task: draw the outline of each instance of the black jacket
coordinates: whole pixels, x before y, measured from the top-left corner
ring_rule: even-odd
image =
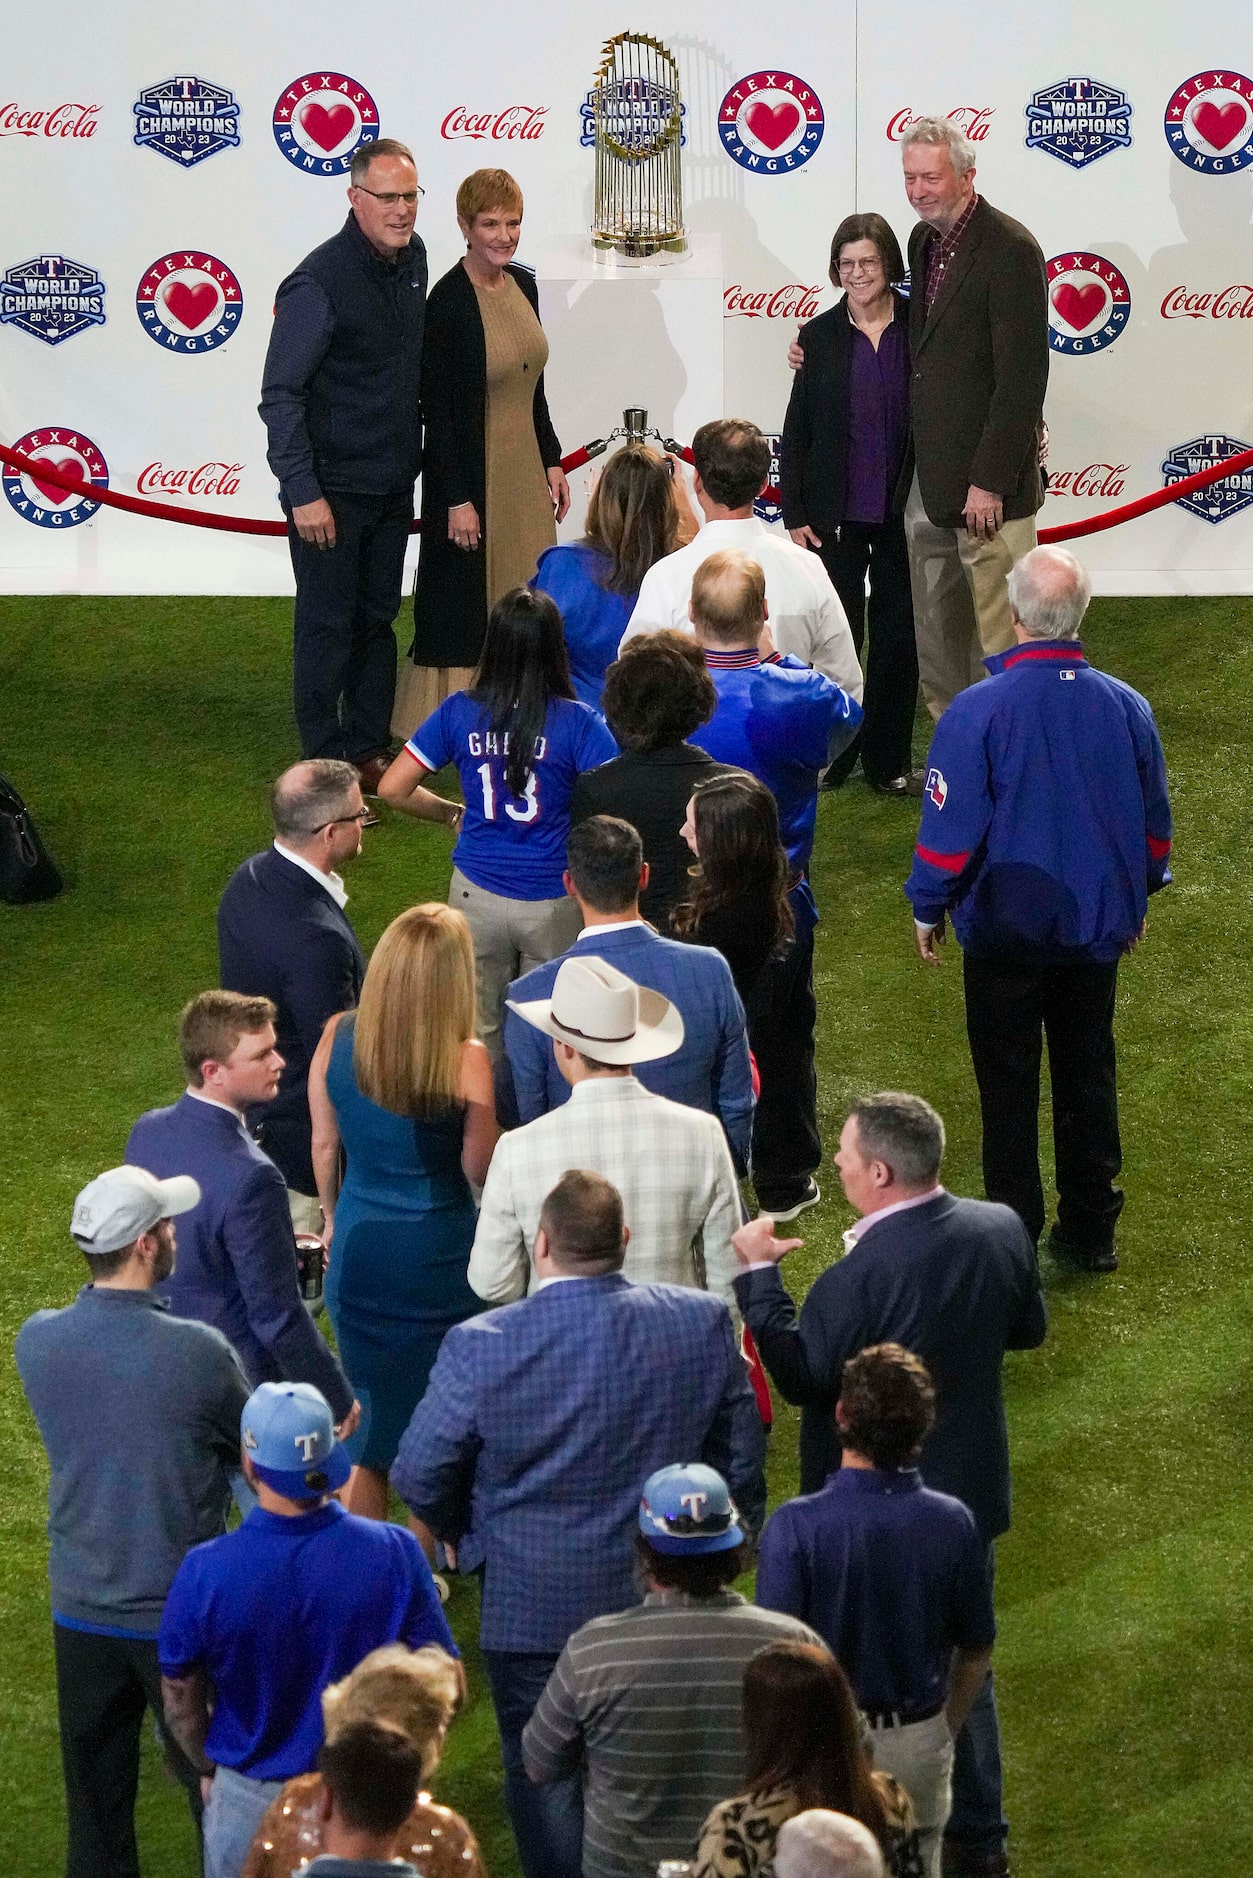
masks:
[[[1026,228],[981,199],[926,319],[923,306],[928,226],[918,223],[909,240],[909,261],[914,289],[910,299],[911,443],[896,492],[899,504],[906,501],[916,462],[922,503],[931,522],[946,528],[960,528],[970,485],[1001,494],[1007,521],[1036,514],[1045,499],[1038,453],[1049,362],[1046,272],[1042,250]]]
[[[267,457],[288,507],[307,503],[330,491],[385,495],[411,491],[421,465],[420,387],[427,274],[426,249],[415,235],[393,266],[376,254],[351,213],[339,233],[310,253],[278,287],[259,410],[269,436]]]
[[[347,915],[314,879],[272,848],[243,862],[224,890],[217,916],[221,987],[248,995],[269,997],[277,1007],[277,1043],[285,1063],[275,1101],[250,1111],[249,1124],[259,1124],[259,1139],[291,1189],[313,1196],[316,1190],[311,1158],[307,1080],[310,1063],[328,1017],[357,1005],[364,975],[365,960]]]
[[[685,742],[648,752],[628,751],[599,768],[584,772],[576,785],[572,800],[571,825],[595,814],[623,818],[638,830],[650,871],[649,886],[640,894],[640,912],[665,936],[672,906],[687,895],[693,857],[681,834],[688,802],[697,786],[726,768],[694,745]]]
[[[423,414],[427,431],[423,473],[421,550],[415,595],[414,661],[427,666],[473,667],[480,653],[487,615],[486,555],[482,547],[473,553],[461,550],[448,540],[448,510],[469,501],[475,504],[484,537],[492,524],[486,509],[486,341],[474,286],[460,261],[434,285],[429,298],[423,370]],[[559,465],[562,452],[549,417],[543,374],[539,374],[533,396],[534,429],[544,469]],[[538,290],[532,274],[512,264],[507,269],[539,316]]]
[[[833,1416],[845,1361],[869,1345],[895,1340],[924,1359],[937,1390],[937,1422],[922,1451],[921,1472],[927,1485],[965,1501],[987,1543],[1009,1528],[1011,1499],[1008,1442],[1001,1386],[1002,1357],[1007,1349],[1036,1348],[1046,1335],[1047,1321],[1034,1247],[1018,1216],[1006,1206],[945,1195],[871,1226],[852,1252],[817,1277],[798,1316],[776,1267],[744,1273],[735,1279],[737,1301],[771,1378],[786,1400],[802,1406],[800,1492],[815,1493],[842,1457]]]
[[[795,376],[782,434],[780,457],[780,484],[784,525],[790,529],[808,525],[821,535],[844,522],[847,499],[848,412],[853,330],[844,296],[831,308],[801,328],[798,340],[806,360]],[[908,302],[902,294],[894,293],[894,321],[903,326],[908,321]],[[900,464],[892,464],[889,475],[890,487],[897,482]],[[904,498],[898,495],[896,509],[903,507]]]

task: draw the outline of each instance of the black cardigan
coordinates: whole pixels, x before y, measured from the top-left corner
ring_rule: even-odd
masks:
[[[796,373],[783,429],[780,453],[780,484],[784,525],[791,530],[808,524],[820,534],[843,523],[847,499],[848,438],[847,416],[852,352],[852,325],[844,295],[835,306],[806,324],[798,336],[806,361]],[[908,327],[908,301],[894,291],[893,322]],[[891,465],[888,488],[895,487],[900,465]]]
[[[486,512],[485,414],[486,395],[486,344],[473,284],[460,260],[432,288],[427,306],[422,373],[422,409],[425,428],[420,559],[415,594],[414,662],[432,666],[473,667],[481,650],[487,611],[485,546],[469,553],[448,540],[448,510],[466,502],[474,502],[484,537],[492,522]],[[551,424],[541,373],[535,387],[533,405],[536,437],[545,471],[561,463],[561,447]],[[512,264],[507,269],[538,316],[538,290],[532,274]]]

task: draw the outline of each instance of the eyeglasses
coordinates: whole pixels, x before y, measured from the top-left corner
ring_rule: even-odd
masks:
[[[838,262],[838,273],[841,278],[851,278],[859,273],[872,274],[883,270],[883,264],[880,258],[850,262]]]
[[[351,814],[336,818],[332,818],[325,822],[317,825],[308,831],[309,835],[320,832],[326,827],[350,823],[366,824],[371,814],[371,810],[363,805],[362,809]]]
[[[376,192],[361,184],[355,184],[354,187],[371,196],[386,207],[392,207],[399,203],[403,203],[407,206],[414,206],[425,193],[424,188],[419,185],[414,190],[405,192]]]

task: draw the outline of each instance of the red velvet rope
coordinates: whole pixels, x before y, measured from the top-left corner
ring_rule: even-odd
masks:
[[[0,444],[0,463],[37,477],[39,481],[120,510],[170,522],[238,534],[285,538],[287,531],[285,523],[195,511],[182,506],[153,502],[72,479],[59,473],[49,461],[28,457]],[[1041,530],[1038,537],[1041,544],[1061,542],[1103,531],[1153,511],[1253,467],[1253,448],[1112,510],[1079,521]],[[561,466],[566,472],[580,467],[590,459],[582,447],[563,458]],[[780,492],[771,485],[763,493],[767,500],[778,502]],[[685,447],[681,455],[689,464],[694,460],[690,447]],[[411,532],[418,532],[421,523],[415,519]]]

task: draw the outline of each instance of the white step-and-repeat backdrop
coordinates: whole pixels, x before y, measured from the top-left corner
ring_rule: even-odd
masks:
[[[58,9],[10,9],[0,90],[0,440],[53,461],[85,485],[82,497],[6,474],[0,504],[0,587],[8,591],[284,592],[291,582],[283,542],[211,534],[110,512],[90,500],[93,485],[255,518],[279,516],[256,404],[276,281],[342,221],[348,159],[362,136],[396,135],[414,146],[426,192],[419,219],[436,279],[460,253],[452,200],[461,177],[484,164],[510,168],[527,196],[521,259],[537,266],[551,341],[550,406],[567,450],[613,427],[629,397],[664,431],[726,412],[779,432],[789,389],[785,351],[798,323],[832,303],[825,272],[831,230],[853,208],[885,212],[904,243],[912,220],[901,188],[898,138],[915,114],[949,113],[976,142],[980,192],[1033,229],[1050,264],[1049,523],[1083,518],[1236,452],[1253,440],[1253,40],[1245,0],[1211,0],[1199,13],[1166,0],[1103,8],[1068,1],[978,9],[944,0],[920,8],[852,0],[701,0],[635,5],[575,0],[507,7],[494,0],[380,0],[361,10],[326,0],[215,0],[208,6],[66,2]],[[684,193],[694,259],[646,279],[595,278],[579,259],[591,213],[592,156],[585,103],[605,37],[626,28],[655,33],[676,53],[685,95]],[[1104,592],[1250,592],[1253,573],[1253,476],[1081,544]]]

